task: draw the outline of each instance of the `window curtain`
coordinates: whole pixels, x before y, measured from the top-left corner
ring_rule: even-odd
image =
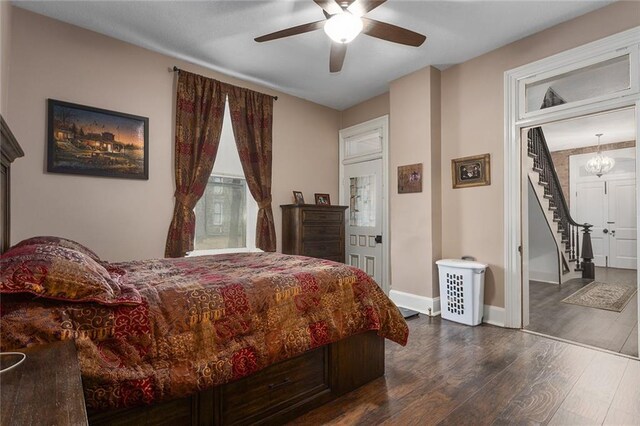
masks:
[[[229,85],[227,90],[233,130],[239,155],[249,190],[258,205],[256,232],[256,247],[268,252],[276,251],[276,239],[272,205],[271,183],[272,179],[272,132],[273,110],[273,97],[246,89]]]
[[[215,80],[180,70],[177,85],[175,142],[175,178],[176,186],[174,211],[167,238],[165,250],[165,257],[181,257],[193,249],[195,233],[195,217],[194,208],[205,191],[218,149],[220,140],[226,99],[223,84]]]

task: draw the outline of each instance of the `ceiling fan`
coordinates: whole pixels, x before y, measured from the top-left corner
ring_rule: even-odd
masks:
[[[312,0],[322,8],[326,19],[296,26],[275,32],[255,38],[255,42],[264,42],[309,32],[323,28],[332,41],[330,55],[330,72],[334,73],[341,71],[343,65],[348,43],[361,33],[377,38],[401,44],[417,47],[423,44],[426,39],[424,35],[387,23],[364,17],[364,15],[386,2],[386,0]]]

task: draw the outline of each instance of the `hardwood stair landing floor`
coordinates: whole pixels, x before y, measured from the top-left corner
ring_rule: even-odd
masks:
[[[524,424],[640,424],[640,362],[635,360],[514,330],[486,325],[471,327],[436,318],[421,316],[408,322],[410,330],[409,343],[405,348],[391,342],[386,345],[386,375],[356,390],[293,421],[291,425],[424,425],[447,424],[455,425]]]
[[[528,330],[632,356],[638,356],[638,308],[637,301],[638,293],[634,294],[621,313],[565,303],[561,301],[585,286],[585,281],[577,279],[567,281],[560,286],[553,284],[530,281],[530,324],[525,328]],[[635,285],[637,275],[635,270],[596,267],[596,280],[602,282],[623,282]]]

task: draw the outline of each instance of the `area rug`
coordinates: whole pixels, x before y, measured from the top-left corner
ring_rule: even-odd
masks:
[[[613,311],[617,312],[621,312],[636,292],[637,288],[635,283],[606,283],[594,281],[561,301],[561,302],[577,305]]]

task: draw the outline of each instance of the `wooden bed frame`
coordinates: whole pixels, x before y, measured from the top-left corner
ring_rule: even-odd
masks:
[[[188,425],[282,424],[369,382],[384,375],[384,341],[372,330],[305,353],[299,356],[273,365],[248,377],[198,393],[190,397],[144,407],[97,413],[89,413],[89,422],[93,425],[155,425],[159,424]]]
[[[89,412],[89,423],[97,425],[158,425],[162,424],[203,425],[284,423],[384,375],[384,339],[378,336],[375,331],[368,331],[307,352],[291,359],[270,366],[254,374],[239,380],[194,394],[190,397],[147,406],[103,412]],[[15,159],[24,155],[20,147],[5,122],[0,115],[2,140],[0,144],[2,165],[1,199],[2,203],[2,244],[0,248],[3,253],[10,244],[10,166]]]

